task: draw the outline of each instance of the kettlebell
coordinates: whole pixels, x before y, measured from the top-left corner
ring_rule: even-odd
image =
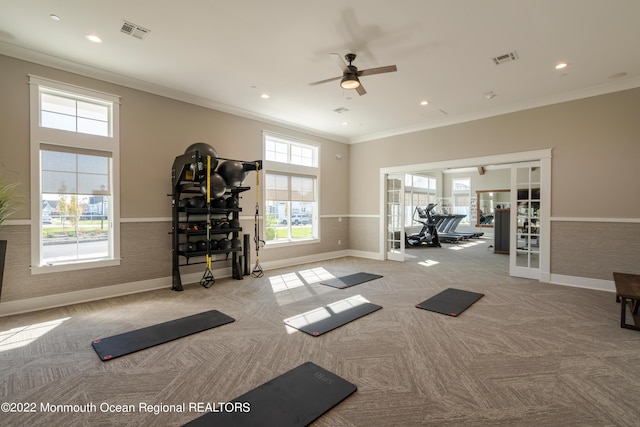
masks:
[[[218,241],[218,246],[220,250],[226,250],[230,249],[231,245],[231,243],[227,238],[223,238]]]
[[[241,246],[241,242],[240,238],[236,237],[231,240],[231,247],[234,249],[239,249]]]

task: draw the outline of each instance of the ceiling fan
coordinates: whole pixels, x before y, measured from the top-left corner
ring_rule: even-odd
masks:
[[[373,68],[359,71],[352,63],[356,59],[356,54],[352,53],[346,54],[344,58],[348,61],[348,65],[337,53],[330,53],[338,65],[343,71],[343,75],[336,77],[315,82],[308,84],[311,86],[322,84],[340,79],[341,81],[340,86],[345,89],[356,89],[359,95],[363,95],[367,93],[359,80],[359,77],[397,71],[396,65]]]

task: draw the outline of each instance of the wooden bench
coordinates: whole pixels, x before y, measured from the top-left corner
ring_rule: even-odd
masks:
[[[615,272],[613,274],[616,290],[616,300],[621,302],[621,315],[620,326],[627,329],[640,330],[640,315],[637,314],[640,306],[640,275]],[[633,317],[634,324],[626,324],[626,311],[627,305],[628,305]]]

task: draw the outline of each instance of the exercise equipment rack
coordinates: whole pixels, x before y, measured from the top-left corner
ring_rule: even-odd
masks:
[[[172,194],[167,195],[172,198],[172,225],[170,233],[172,237],[172,291],[183,291],[180,267],[199,264],[206,264],[206,270],[199,284],[208,289],[215,281],[211,269],[211,262],[231,260],[232,278],[239,280],[243,279],[243,261],[244,263],[244,275],[248,275],[249,247],[247,236],[244,236],[244,245],[240,238],[241,227],[239,221],[239,215],[242,209],[239,205],[240,194],[251,189],[246,186],[226,186],[223,197],[213,197],[209,178],[215,167],[211,168],[212,156],[198,151],[192,151],[176,157],[172,167]],[[218,157],[216,160],[240,162],[245,172],[262,170],[262,160],[246,162]],[[216,259],[219,255],[224,255],[224,259]],[[223,241],[225,245],[218,247]],[[220,205],[223,198],[224,204]]]

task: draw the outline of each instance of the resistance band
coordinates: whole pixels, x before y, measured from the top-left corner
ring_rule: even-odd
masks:
[[[211,269],[212,261],[210,251],[210,241],[211,237],[210,233],[211,227],[211,219],[210,204],[211,200],[210,193],[211,177],[210,179],[211,171],[211,156],[207,155],[207,182],[206,189],[207,217],[206,231],[207,243],[207,247],[206,262],[207,266],[200,282],[201,285],[206,288],[210,288],[215,282],[215,277],[214,277]]]
[[[264,240],[261,240],[259,234],[259,168],[259,162],[256,162],[256,203],[255,207],[254,228],[254,239],[256,251],[256,262],[254,267],[252,271],[252,276],[258,278],[262,277],[264,273],[259,263],[259,253],[260,245],[265,243]]]

